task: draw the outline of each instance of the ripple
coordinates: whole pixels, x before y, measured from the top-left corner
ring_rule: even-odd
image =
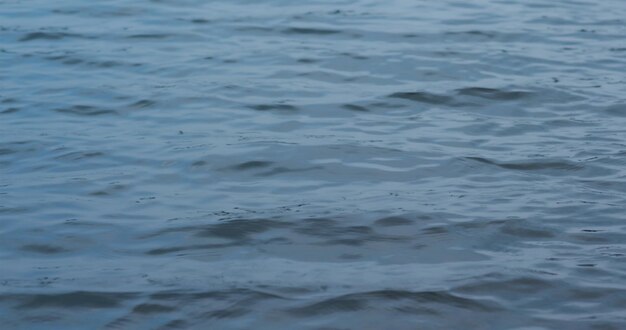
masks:
[[[344,108],[352,111],[363,112],[369,112],[370,110],[366,107],[358,105],[350,104],[346,104],[342,106]]]
[[[118,306],[135,295],[131,293],[115,293],[88,291],[78,291],[74,292],[53,294],[43,294],[19,295],[12,297],[23,302],[17,307],[20,309],[28,309],[54,307],[67,308],[113,308]]]
[[[115,110],[103,109],[97,107],[85,105],[75,105],[70,107],[64,108],[59,108],[55,110],[56,112],[75,115],[82,116],[95,116],[110,115],[114,115],[119,114]]]
[[[84,37],[78,34],[62,32],[31,32],[21,37],[18,41],[25,42],[37,40],[60,40],[68,38],[79,38]]]
[[[296,27],[293,27],[283,30],[284,33],[289,34],[315,35],[330,35],[339,33],[342,31],[337,30],[320,28],[316,28]]]
[[[23,245],[22,250],[30,252],[33,252],[45,254],[54,254],[69,251],[62,247],[52,245],[40,244],[31,244],[27,245]]]
[[[606,108],[605,112],[610,115],[620,117],[626,117],[626,104],[620,104],[618,105],[614,105],[607,108]]]
[[[127,38],[132,39],[164,39],[172,37],[172,35],[163,33],[145,33],[143,34],[135,34],[127,36]]]
[[[305,316],[317,316],[340,312],[350,312],[368,309],[368,307],[388,303],[395,305],[409,305],[418,309],[420,304],[426,305],[437,304],[448,305],[452,307],[463,309],[492,312],[497,311],[498,308],[481,302],[456,296],[446,292],[438,291],[430,291],[418,292],[390,290],[375,291],[358,293],[354,293],[332,298],[306,306],[295,309],[291,312]],[[435,313],[434,311],[427,309],[422,309],[423,312]],[[415,312],[415,309],[411,309],[410,313]],[[401,306],[394,308],[402,310]]]
[[[19,109],[21,108],[11,107],[9,108],[7,108],[1,111],[0,110],[0,114],[8,114],[15,113],[21,110]]]
[[[230,168],[237,170],[246,170],[258,168],[264,168],[270,166],[274,164],[274,162],[266,161],[250,161],[242,163],[236,165]]]
[[[423,92],[398,92],[389,95],[389,97],[394,98],[399,98],[422,103],[440,105],[444,104],[445,105],[453,103],[454,99],[453,97],[445,95],[440,95],[431,93]]]
[[[253,109],[260,111],[269,111],[273,110],[282,111],[292,112],[298,110],[298,108],[292,105],[286,104],[258,104],[260,105],[254,105],[249,107]]]
[[[521,171],[533,171],[554,170],[558,170],[575,171],[580,170],[584,167],[581,165],[575,164],[568,162],[548,162],[544,161],[522,162],[516,163],[518,162],[501,163],[492,161],[484,158],[478,157],[465,157],[467,159],[483,163],[500,167],[504,169],[518,170]]]
[[[409,219],[401,217],[387,217],[376,220],[375,224],[378,225],[387,227],[394,226],[400,226],[409,225],[413,223],[413,221]]]
[[[458,95],[464,95],[483,98],[493,100],[516,100],[528,97],[532,95],[532,93],[523,91],[509,91],[489,88],[479,87],[470,87],[457,90]]]

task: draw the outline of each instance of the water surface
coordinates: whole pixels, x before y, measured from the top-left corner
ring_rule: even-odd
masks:
[[[137,0],[88,1],[0,0],[0,322],[10,329],[625,329],[626,321],[626,6],[622,0],[584,1],[447,1]]]

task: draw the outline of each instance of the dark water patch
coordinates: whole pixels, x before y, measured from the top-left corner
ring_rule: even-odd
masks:
[[[580,120],[568,119],[558,119],[554,120],[550,120],[545,122],[548,126],[553,127],[591,127],[595,125],[592,122]]]
[[[426,235],[436,235],[447,234],[449,231],[446,227],[442,226],[430,226],[432,227],[423,228],[420,232]]]
[[[49,40],[47,41],[56,40],[60,40],[68,38],[78,38],[84,36],[77,34],[62,32],[33,32],[25,35],[20,38],[19,41],[24,42],[38,40]]]
[[[274,164],[274,162],[268,161],[247,161],[230,167],[230,169],[239,170],[248,170],[268,167]]]
[[[90,67],[94,68],[105,69],[119,67],[136,67],[142,65],[139,63],[130,63],[121,61],[113,60],[88,60],[68,55],[56,55],[44,57],[45,59],[58,62],[67,65],[82,65],[85,67]]]
[[[62,160],[68,160],[75,161],[92,158],[97,157],[101,157],[105,155],[105,154],[101,152],[81,151],[77,151],[75,152],[65,153],[65,154],[55,157],[55,159]]]
[[[81,13],[81,11],[77,9],[53,9],[51,12],[55,14],[69,15],[73,15]]]
[[[136,34],[127,36],[127,38],[132,39],[137,39],[139,40],[144,39],[148,40],[153,39],[159,40],[160,39],[165,39],[174,37],[174,35],[163,33],[146,33],[142,34]]]
[[[291,227],[290,223],[266,219],[236,219],[220,222],[215,224],[196,226],[189,226],[176,228],[172,228],[160,231],[155,234],[144,237],[144,238],[153,237],[164,234],[179,232],[190,232],[199,237],[217,237],[234,240],[239,240],[247,238],[252,235],[265,232],[273,229]]]
[[[358,254],[369,245],[402,246],[410,243],[415,237],[410,236],[408,232],[418,232],[414,228],[399,232],[392,230],[397,225],[378,226],[390,229],[383,233],[376,232],[373,228],[368,226],[343,224],[339,222],[332,224],[334,220],[326,219],[309,220],[311,219],[285,221],[261,219],[234,219],[221,222],[217,224],[193,226],[176,227],[147,236],[141,237],[156,243],[160,236],[179,233],[189,233],[191,238],[196,241],[206,238],[213,238],[226,239],[226,242],[214,242],[191,244],[170,244],[154,247],[146,251],[146,254],[155,256],[172,254],[185,255],[189,252],[195,254],[219,255],[225,251],[242,246],[257,246],[260,253],[279,256],[297,260],[301,258],[328,260],[343,259],[342,255]],[[358,248],[337,250],[340,253],[319,252],[331,247],[342,247]],[[430,235],[435,234],[427,230],[420,235]]]
[[[412,239],[410,236],[398,235],[389,235],[376,232],[372,227],[361,225],[343,225],[340,223],[335,223],[331,220],[325,219],[318,219],[314,220],[306,220],[298,224],[293,230],[296,233],[307,236],[314,237],[322,239],[315,244],[330,245],[338,245],[361,246],[371,243],[378,242],[388,242],[402,244]]]
[[[257,176],[266,177],[285,174],[290,173],[306,172],[316,170],[323,169],[323,167],[321,166],[311,166],[313,167],[299,168],[275,167],[268,171],[256,174]]]
[[[192,167],[201,167],[205,166],[209,164],[207,161],[201,160],[196,161],[192,162]]]
[[[617,243],[625,238],[626,235],[612,235],[608,233],[592,233],[586,232],[588,233],[582,233],[572,234],[568,236],[578,243],[587,244],[606,244]]]
[[[455,226],[462,228],[469,229],[483,229],[492,226],[500,226],[507,223],[507,221],[511,221],[510,220],[502,219],[498,219],[496,220],[478,220],[463,222],[456,224]]]
[[[366,243],[371,240],[364,238],[340,238],[336,239],[332,239],[323,241],[317,244],[320,244],[326,246],[338,245],[355,246],[362,246],[366,244]]]
[[[47,146],[47,144],[36,141],[30,141],[20,141],[0,142],[0,156],[18,155],[25,156],[24,154],[32,153],[37,152],[44,150]]]
[[[4,155],[8,155],[16,152],[18,151],[11,148],[1,148],[0,151],[0,156]]]
[[[189,323],[186,321],[181,319],[177,319],[177,320],[168,321],[168,322],[158,329],[159,330],[163,330],[180,329],[184,329],[189,328]]]
[[[135,313],[144,314],[159,314],[171,312],[176,310],[174,307],[158,304],[143,303],[143,304],[136,305],[133,309],[134,314]]]
[[[75,65],[83,63],[83,60],[75,58],[70,58],[72,59],[67,59],[63,61],[63,64],[70,65]]]
[[[450,230],[457,231],[457,228],[469,235],[474,233],[486,235],[490,235],[490,237],[501,237],[512,236],[516,238],[509,238],[511,243],[516,241],[521,243],[530,240],[557,239],[559,233],[553,228],[541,225],[525,219],[515,218],[514,219],[476,220],[458,223],[453,225]]]
[[[294,112],[298,110],[298,108],[292,105],[286,104],[260,104],[258,105],[248,106],[252,109],[260,111],[271,111],[275,110],[279,111]]]
[[[318,28],[295,27],[291,27],[283,30],[283,33],[289,34],[312,35],[329,35],[341,33],[341,31],[332,29]]]
[[[114,110],[104,109],[92,106],[82,105],[76,105],[66,108],[61,108],[55,109],[56,112],[69,114],[81,116],[93,116],[112,115],[116,115],[119,113]]]
[[[565,93],[557,91],[545,90],[540,93],[518,90],[508,90],[480,87],[468,87],[455,90],[447,93],[439,94],[422,91],[412,92],[397,92],[389,95],[387,97],[403,99],[426,104],[446,106],[452,108],[466,108],[475,109],[490,112],[501,113],[505,110],[513,113],[523,113],[523,109],[519,109],[515,112],[511,109],[498,107],[506,102],[521,101],[536,101],[537,104],[546,104],[578,100],[582,100],[580,96]]]
[[[292,309],[290,313],[300,316],[306,316],[308,317],[322,315],[327,315],[332,313],[345,312],[352,312],[362,310],[367,307],[367,301],[364,300],[357,296],[343,296],[325,300],[320,302],[303,307]]]
[[[85,64],[92,66],[105,69],[117,67],[139,67],[143,65],[142,63],[129,63],[120,61],[105,60],[101,61],[90,61]]]
[[[86,291],[77,291],[75,292],[52,294],[42,294],[20,295],[15,296],[16,299],[23,302],[17,307],[20,309],[48,308],[115,308],[122,304],[126,301],[136,296],[134,293],[117,293]]]
[[[431,93],[425,92],[397,92],[389,95],[390,98],[396,98],[408,100],[422,103],[438,105],[447,105],[453,103],[454,98],[450,96]]]
[[[359,60],[367,60],[368,58],[368,57],[363,55],[346,52],[339,54],[348,57],[352,59]]]
[[[299,63],[310,64],[319,62],[320,61],[316,59],[306,58],[301,58],[296,61]]]
[[[502,226],[501,231],[504,234],[525,238],[538,239],[547,238],[551,238],[556,235],[550,231],[546,229],[541,229],[528,223],[528,221],[511,220],[508,221]]]
[[[553,170],[576,171],[583,169],[582,165],[572,163],[564,161],[556,161],[552,162],[548,161],[518,162],[501,163],[489,160],[484,158],[478,157],[464,157],[467,159],[483,163],[500,167],[506,169],[524,171],[534,171]]]
[[[346,104],[342,105],[342,107],[348,110],[359,112],[368,112],[371,111],[367,108],[363,106],[351,104]]]
[[[151,107],[155,105],[156,103],[156,101],[145,99],[134,102],[128,106],[133,109],[142,109]]]
[[[516,30],[512,31],[475,30],[468,30],[466,31],[457,31],[445,32],[442,34],[436,34],[429,36],[432,38],[440,38],[445,42],[454,42],[472,44],[478,43],[491,44],[497,43],[502,44],[524,43],[526,42],[531,43],[535,42],[540,43],[549,43],[554,41],[544,35],[536,34],[531,36],[523,31]],[[508,47],[503,47],[497,50],[504,53],[509,53]],[[474,20],[466,20],[467,24],[468,23]],[[448,22],[454,24],[454,20]]]
[[[15,107],[11,107],[6,109],[5,109],[1,111],[0,110],[0,114],[8,114],[15,113],[21,110],[20,109],[20,108]]]
[[[310,220],[305,222],[304,225],[296,229],[297,232],[306,235],[322,237],[335,237],[347,235],[369,235],[373,233],[373,229],[367,226],[344,226],[337,223],[330,222],[324,218],[319,220]]]
[[[414,222],[413,220],[403,217],[384,217],[386,218],[382,218],[375,221],[375,225],[386,227],[399,226],[404,226],[413,224]]]
[[[7,207],[0,205],[0,214],[8,214],[10,215],[24,213],[30,212],[31,210],[30,208],[22,207]]]
[[[123,329],[127,328],[132,327],[135,322],[132,318],[128,316],[126,316],[116,319],[111,322],[107,323],[104,328],[107,329]]]
[[[220,244],[217,243],[213,244],[200,244],[180,246],[176,246],[160,248],[152,249],[146,252],[147,255],[161,255],[173,253],[177,253],[185,251],[204,250],[220,249],[225,248],[236,246],[241,244],[232,243],[228,243]]]
[[[230,299],[244,300],[250,302],[261,302],[267,300],[271,300],[275,299],[280,300],[286,300],[287,298],[275,293],[247,288],[225,288],[218,290],[210,290],[197,292],[193,292],[177,290],[158,292],[150,295],[150,299],[158,301],[179,302],[199,301],[206,300],[226,301]]]
[[[212,22],[211,20],[200,18],[194,18],[196,19],[191,19],[190,22],[196,24],[208,24]]]
[[[606,108],[605,111],[608,114],[612,116],[622,117],[626,117],[626,104],[616,104],[618,105],[613,105]]]
[[[488,88],[480,87],[469,87],[456,90],[459,95],[471,96],[476,97],[492,100],[509,101],[516,100],[528,97],[532,95],[532,93],[524,91],[509,91],[497,89]]]
[[[106,188],[94,191],[89,193],[90,196],[110,196],[115,194],[129,189],[129,187],[125,185],[119,184],[114,184],[116,183],[112,184],[109,184]]]
[[[395,310],[403,310],[400,306],[431,305],[447,305],[451,307],[473,311],[488,312],[494,312],[499,310],[499,308],[476,300],[460,297],[444,291],[429,291],[417,292],[398,290],[381,290],[368,292],[348,294],[332,298],[302,307],[292,309],[290,312],[296,315],[309,317],[325,315],[332,313],[352,312],[377,309],[387,304],[393,304]]]
[[[385,109],[398,109],[406,107],[404,104],[395,103],[383,102],[373,102],[369,104],[369,107]]]
[[[210,317],[213,318],[223,319],[224,318],[235,318],[240,317],[247,314],[251,312],[251,310],[249,309],[243,308],[229,307],[231,308],[218,310],[206,313],[205,315]]]
[[[444,33],[447,35],[454,36],[473,36],[491,39],[491,38],[495,38],[497,34],[496,32],[491,32],[475,30],[468,30],[470,31],[449,32]]]
[[[54,254],[61,253],[69,251],[69,250],[59,246],[44,244],[29,244],[21,247],[22,251],[33,252],[43,254]]]
[[[455,291],[474,294],[481,293],[489,295],[490,294],[496,294],[505,292],[530,294],[543,292],[553,287],[553,284],[545,280],[529,277],[522,277],[522,278],[498,280],[485,279],[479,283],[465,285],[458,287]]]

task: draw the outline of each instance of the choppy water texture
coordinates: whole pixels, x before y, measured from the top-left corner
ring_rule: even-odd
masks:
[[[5,329],[626,329],[626,3],[621,0],[436,1],[140,0],[86,1],[0,0],[0,322]]]

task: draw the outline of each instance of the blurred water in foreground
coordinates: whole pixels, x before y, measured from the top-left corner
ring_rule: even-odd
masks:
[[[448,1],[138,0],[88,1],[0,0],[0,323],[8,329],[625,329],[626,321],[626,7],[622,0],[588,1]]]

